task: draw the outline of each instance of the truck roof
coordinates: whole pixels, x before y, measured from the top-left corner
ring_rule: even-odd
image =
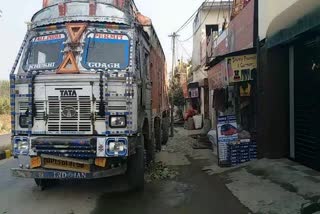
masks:
[[[49,25],[70,22],[86,21],[91,22],[103,22],[121,24],[131,25],[135,18],[135,12],[130,5],[131,0],[126,0],[124,4],[118,2],[125,0],[114,0],[118,3],[113,3],[112,4],[113,0],[43,0],[43,8],[34,15],[32,19],[32,28]]]

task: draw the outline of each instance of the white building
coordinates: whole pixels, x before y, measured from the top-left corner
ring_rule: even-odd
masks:
[[[229,22],[232,6],[232,1],[210,1],[208,2],[204,2],[199,9],[194,21],[193,26],[193,42],[192,65],[192,69],[193,75],[192,82],[198,82],[201,88],[199,101],[201,108],[201,114],[206,116],[205,113],[205,97],[210,95],[205,91],[204,84],[205,80],[208,76],[207,71],[205,71],[205,67],[207,60],[206,52],[207,50],[207,36],[211,35],[218,35],[222,30],[224,23]],[[210,33],[213,32],[213,34]]]

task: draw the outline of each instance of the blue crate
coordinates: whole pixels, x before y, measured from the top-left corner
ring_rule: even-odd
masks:
[[[236,160],[236,161],[240,160],[240,157],[231,157],[227,159],[230,159],[232,161]]]
[[[250,159],[242,159],[241,158],[240,163],[245,163],[250,161]]]
[[[250,156],[248,155],[244,156],[240,156],[240,159],[250,159]]]

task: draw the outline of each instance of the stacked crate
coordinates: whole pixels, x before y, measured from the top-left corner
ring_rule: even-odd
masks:
[[[243,163],[248,162],[252,160],[256,160],[257,158],[257,147],[256,143],[251,141],[250,139],[245,139],[247,140],[240,140],[240,142],[234,143],[229,143],[228,146],[228,160],[231,166],[235,166]]]

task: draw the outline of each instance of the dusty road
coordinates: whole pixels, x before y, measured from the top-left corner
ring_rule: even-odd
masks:
[[[11,145],[10,144],[10,139],[11,135],[9,134],[5,134],[7,135],[0,135],[0,147],[3,146]]]
[[[51,188],[44,191],[38,190],[33,180],[15,178],[11,177],[9,169],[16,166],[15,160],[12,159],[0,161],[0,214],[9,214],[24,213],[41,214],[39,213],[58,214],[114,213],[149,214],[165,213],[172,214],[188,214],[199,213],[203,214],[210,213],[220,214],[227,213],[247,214],[249,212],[231,193],[225,186],[223,180],[217,176],[209,176],[200,169],[207,163],[205,159],[188,156],[188,149],[183,150],[186,139],[183,133],[170,140],[168,148],[170,153],[168,159],[173,156],[171,169],[178,171],[179,175],[175,178],[163,181],[154,181],[145,185],[145,192],[135,193],[126,191],[125,178],[124,176],[115,177],[110,179],[104,179],[92,181],[75,181],[63,182]]]

